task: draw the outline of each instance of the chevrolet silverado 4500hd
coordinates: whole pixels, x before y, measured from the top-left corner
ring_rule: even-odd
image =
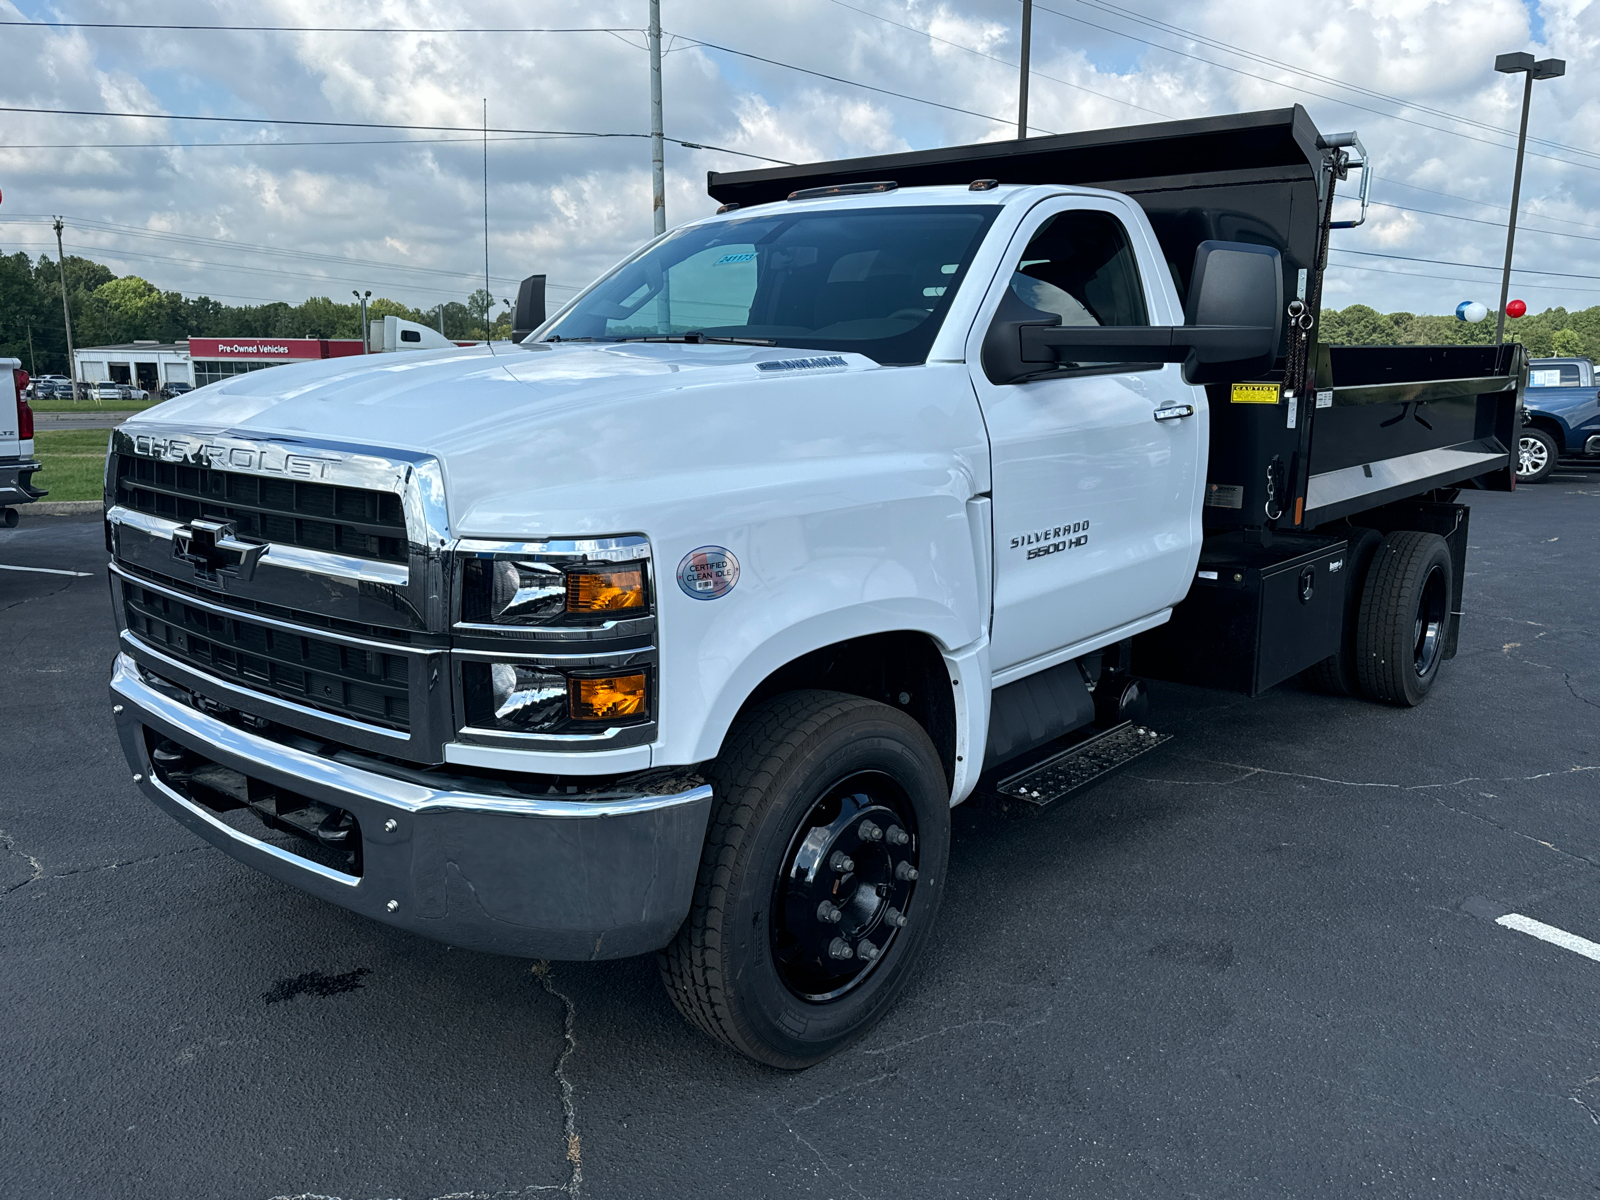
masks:
[[[1525,364],[1521,347],[1327,348],[1314,338],[1336,184],[1353,166],[1354,135],[1323,138],[1297,109],[711,177],[718,214],[659,237],[511,344],[289,366],[216,383],[134,417],[112,435],[106,482],[107,536],[120,641],[110,694],[132,776],[158,806],[243,863],[374,920],[464,947],[536,958],[595,959],[656,952],[671,999],[700,1029],[762,1062],[797,1069],[840,1049],[885,1012],[926,943],[945,881],[950,809],[982,786],[1019,803],[1047,803],[1155,745],[1142,677],[1259,693],[1302,671],[1329,690],[1416,705],[1454,651],[1468,526],[1458,488],[1511,489]]]

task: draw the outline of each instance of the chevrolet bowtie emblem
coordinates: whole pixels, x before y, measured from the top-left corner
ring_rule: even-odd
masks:
[[[256,566],[268,549],[267,545],[238,541],[232,522],[196,519],[173,531],[173,558],[192,565],[197,583],[220,584],[222,575],[248,582],[253,577]]]

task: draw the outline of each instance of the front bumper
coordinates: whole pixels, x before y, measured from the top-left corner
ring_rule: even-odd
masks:
[[[135,779],[150,799],[207,841],[239,860],[289,884],[377,921],[464,948],[534,958],[602,960],[650,952],[670,942],[689,909],[712,798],[711,788],[704,784],[669,795],[611,795],[590,801],[500,796],[441,790],[348,765],[276,742],[216,719],[149,685],[126,653],[116,656],[110,688],[120,740]],[[283,788],[352,814],[360,828],[361,874],[350,875],[241,832],[158,777],[152,766],[147,730],[265,786]]]
[[[42,468],[41,462],[34,460],[12,459],[0,463],[0,506],[10,506],[33,502],[48,493],[32,487],[30,482],[33,474]]]

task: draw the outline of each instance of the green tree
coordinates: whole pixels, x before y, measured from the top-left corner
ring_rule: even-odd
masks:
[[[1587,349],[1584,337],[1571,328],[1564,328],[1555,332],[1551,339],[1551,349],[1554,356],[1561,357],[1576,357],[1585,355]]]

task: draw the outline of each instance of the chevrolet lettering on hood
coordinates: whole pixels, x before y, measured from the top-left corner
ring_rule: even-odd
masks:
[[[235,470],[287,475],[309,479],[325,478],[328,464],[343,461],[341,456],[325,452],[314,455],[292,452],[273,446],[262,447],[237,444],[224,444],[183,437],[166,437],[138,434],[132,438],[134,453],[142,457]]]

